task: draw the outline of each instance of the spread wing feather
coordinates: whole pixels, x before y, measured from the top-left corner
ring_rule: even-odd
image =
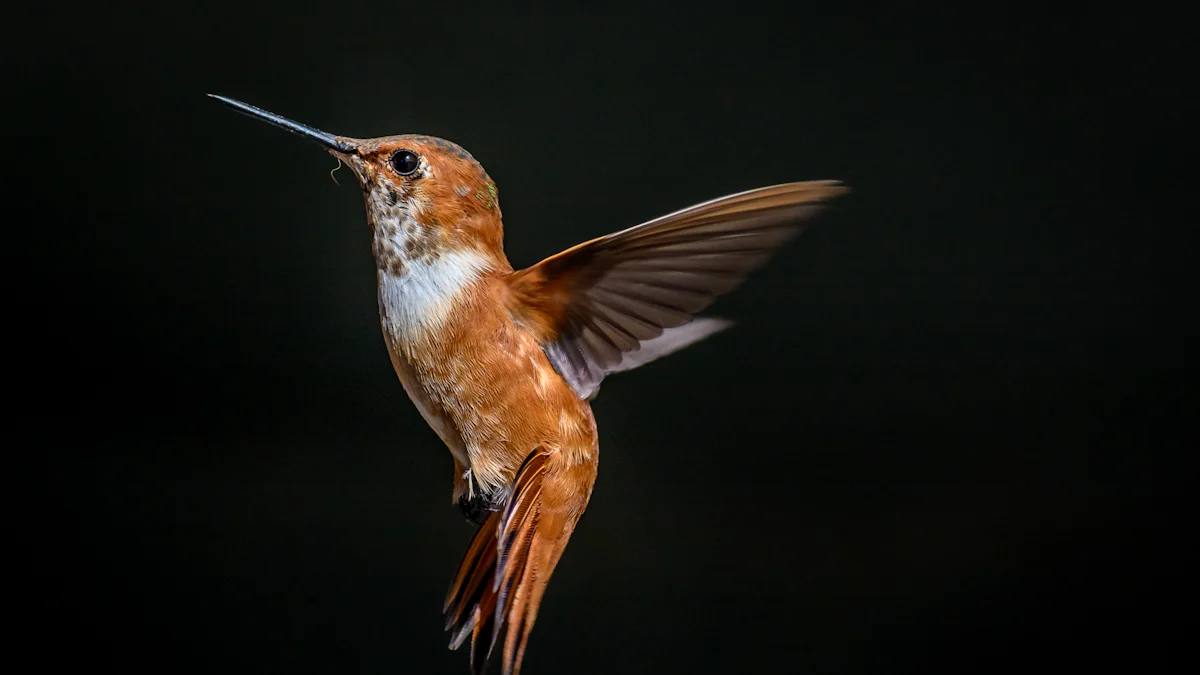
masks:
[[[512,312],[537,333],[550,362],[581,398],[592,398],[606,374],[626,370],[696,342],[730,324],[716,319],[693,320],[695,313],[709,306],[716,297],[735,288],[749,272],[765,262],[774,249],[798,234],[801,222],[818,212],[829,200],[848,191],[836,181],[813,181],[778,185],[739,193],[692,206],[631,228],[586,242],[510,276]]]

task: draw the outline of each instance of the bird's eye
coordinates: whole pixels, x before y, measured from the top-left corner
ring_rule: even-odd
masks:
[[[390,163],[397,173],[403,176],[408,176],[415,172],[419,166],[419,158],[417,154],[409,150],[398,150],[390,157]]]

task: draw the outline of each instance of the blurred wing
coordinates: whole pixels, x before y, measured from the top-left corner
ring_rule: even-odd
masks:
[[[760,188],[709,201],[579,245],[510,276],[514,314],[535,332],[553,366],[581,398],[593,398],[605,374],[629,369],[686,346],[729,325],[718,319],[692,319],[695,313],[707,307],[718,296],[735,288],[748,272],[765,262],[774,249],[799,232],[801,222],[818,212],[827,201],[848,191],[836,181],[811,181]]]

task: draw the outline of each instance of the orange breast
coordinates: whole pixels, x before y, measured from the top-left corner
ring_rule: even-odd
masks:
[[[567,465],[596,462],[597,440],[595,421],[588,403],[580,399],[554,370],[536,340],[510,317],[500,295],[507,289],[490,278],[485,278],[455,300],[438,329],[410,342],[389,338],[389,348],[396,371],[414,403],[461,464],[471,469],[475,482],[488,491],[507,487],[523,460],[533,449],[543,444],[562,453]]]

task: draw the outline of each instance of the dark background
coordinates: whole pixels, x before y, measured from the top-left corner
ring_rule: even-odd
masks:
[[[1172,527],[1187,473],[1165,463],[1195,360],[1184,260],[1196,222],[1164,207],[1183,188],[1181,131],[1194,114],[1177,92],[1192,87],[1158,64],[1184,53],[1128,16],[1087,9],[864,10],[821,6],[715,14],[699,8],[515,14],[481,6],[173,3],[170,8],[54,9],[15,58],[12,132],[37,211],[9,253],[18,340],[12,393],[20,398],[15,447],[39,465],[12,519],[31,543],[13,550],[34,570],[15,585],[36,598],[23,623],[53,646],[36,650],[43,664],[82,658],[94,671],[242,673],[466,673],[466,654],[448,652],[439,608],[471,529],[450,504],[451,459],[408,401],[389,365],[376,319],[373,265],[359,190],[321,149],[223,108],[204,93],[229,95],[337,133],[362,137],[414,131],[447,137],[470,149],[499,184],[512,263],[521,267],[578,242],[711,197],[777,182],[838,177],[855,191],[712,312],[737,319],[737,328],[646,368],[608,379],[595,405],[604,457],[593,501],[550,586],[527,656],[525,673],[949,673],[1156,663],[1181,636],[1150,605],[1178,597],[1188,526]]]

